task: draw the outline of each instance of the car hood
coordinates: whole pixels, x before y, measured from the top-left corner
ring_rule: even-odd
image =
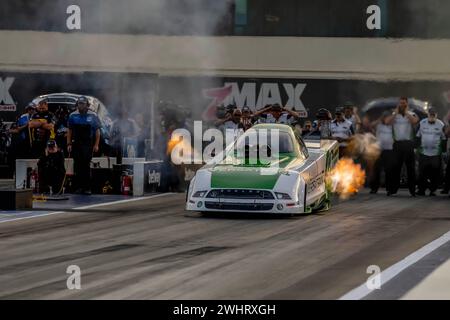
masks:
[[[226,188],[247,189],[273,189],[281,173],[286,170],[286,168],[296,160],[296,158],[291,156],[287,156],[285,157],[281,157],[279,160],[268,165],[263,165],[227,164],[218,164],[211,168],[211,188],[228,189]]]

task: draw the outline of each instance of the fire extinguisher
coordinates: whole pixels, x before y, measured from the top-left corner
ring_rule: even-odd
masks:
[[[33,193],[37,193],[38,191],[39,180],[37,171],[35,170],[37,169],[33,169],[31,173],[30,180],[30,187],[33,191]]]
[[[124,171],[121,178],[122,181],[121,186],[121,193],[124,195],[128,195],[130,194],[132,181],[130,175],[128,175],[128,172]]]

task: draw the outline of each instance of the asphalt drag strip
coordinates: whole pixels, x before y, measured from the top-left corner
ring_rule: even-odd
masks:
[[[328,213],[295,217],[277,217],[254,215],[205,215],[184,211],[185,194],[175,194],[73,211],[66,213],[0,223],[0,299],[337,299],[365,282],[370,275],[366,272],[369,265],[377,265],[383,271],[441,236],[450,230],[449,200],[445,197],[427,198],[410,198],[405,192],[390,198],[383,195],[372,195],[365,191],[349,200],[337,202]],[[81,290],[68,290],[67,267],[77,265],[81,271]],[[391,296],[399,298],[400,293]]]

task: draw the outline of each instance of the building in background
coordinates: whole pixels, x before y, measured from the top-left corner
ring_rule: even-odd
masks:
[[[135,92],[152,91],[152,99],[169,100],[191,109],[194,116],[200,117],[210,105],[220,102],[234,102],[256,108],[268,101],[281,102],[304,112],[305,117],[321,107],[331,108],[350,100],[361,106],[367,101],[381,97],[408,95],[431,103],[446,112],[450,87],[450,67],[447,62],[450,45],[450,3],[445,0],[346,0],[280,0],[236,0],[220,1],[198,0],[96,0],[43,0],[39,1],[5,0],[0,3],[0,39],[5,45],[0,54],[0,78],[4,84],[3,98],[0,102],[0,116],[6,118],[21,112],[29,97],[63,90],[66,85],[74,92],[74,78],[92,79],[93,74],[99,75],[99,82],[88,81],[79,88],[99,96],[112,111],[123,106],[149,106],[147,93],[140,95]],[[380,29],[369,30],[366,23],[369,16],[367,8],[376,4],[381,11]],[[139,85],[137,79],[149,74],[153,82],[149,87]],[[74,6],[80,10],[79,28],[69,27],[75,16]],[[31,75],[29,82],[18,81]],[[401,42],[390,38],[405,38]]]

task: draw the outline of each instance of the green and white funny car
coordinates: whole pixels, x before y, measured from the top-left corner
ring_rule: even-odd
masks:
[[[333,140],[304,140],[296,135],[290,126],[278,124],[260,124],[247,131],[242,135],[221,154],[197,171],[188,188],[186,209],[190,211],[205,212],[234,212],[288,214],[301,214],[316,211],[328,210],[330,206],[330,192],[326,182],[326,174],[334,167],[338,160],[338,143]],[[257,150],[256,155],[263,149],[270,155],[270,161],[265,161],[253,156],[252,150]],[[251,135],[259,137],[261,132],[268,133],[265,139],[254,140]],[[272,132],[277,132],[277,149],[273,146]],[[239,154],[238,150],[245,150]]]

